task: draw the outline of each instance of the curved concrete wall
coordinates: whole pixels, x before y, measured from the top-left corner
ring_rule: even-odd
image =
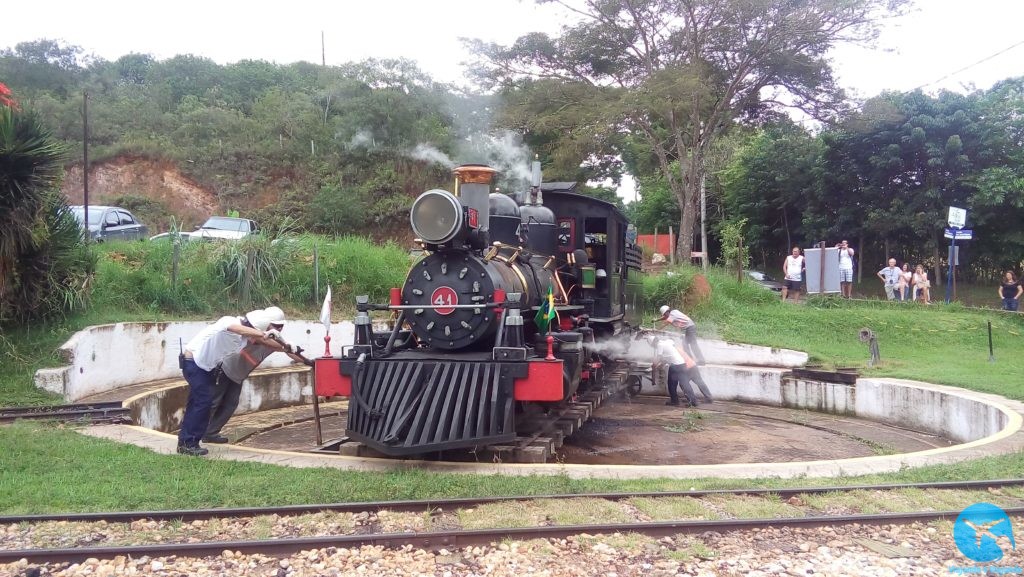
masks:
[[[59,350],[68,366],[38,370],[34,379],[37,387],[61,395],[69,402],[124,386],[181,376],[178,364],[179,342],[186,343],[209,322],[139,322],[92,326],[76,333]],[[324,350],[324,330],[321,323],[308,321],[290,321],[284,325],[283,337],[289,342],[302,347],[310,357],[321,356]],[[345,321],[331,326],[331,353],[340,355],[341,347],[353,343],[354,327],[351,322]],[[283,367],[293,362],[283,354],[270,355],[261,367]]]
[[[1011,414],[998,405],[990,403],[980,396],[966,390],[905,380],[861,378],[853,385],[831,383],[784,377],[785,369],[709,365],[701,368],[701,374],[715,398],[853,416],[882,422],[943,436],[959,443],[974,441],[1002,432],[1011,421]],[[644,379],[642,393],[665,394],[662,375],[657,386]]]
[[[312,403],[313,385],[312,371],[306,366],[282,369],[262,370],[253,373],[243,384],[236,415],[302,404]],[[146,392],[126,400],[123,404],[130,409],[134,424],[163,432],[170,432],[180,428],[187,397],[188,387],[184,381],[178,381],[158,390]]]

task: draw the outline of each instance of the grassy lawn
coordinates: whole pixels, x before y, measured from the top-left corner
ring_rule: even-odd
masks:
[[[658,491],[714,488],[781,487],[888,482],[914,482],[1007,477],[1024,470],[1024,453],[982,459],[961,464],[918,468],[892,474],[828,479],[761,480],[667,479],[622,480],[606,479],[573,480],[564,475],[522,477],[491,475],[463,475],[428,473],[414,470],[380,473],[340,471],[333,469],[295,469],[269,465],[160,455],[147,450],[86,437],[66,428],[30,423],[5,426],[0,434],[0,513],[17,514],[68,511],[97,511],[252,506],[446,497],[632,491]]]
[[[271,466],[158,455],[139,448],[83,437],[64,427],[33,424],[0,427],[0,511],[11,513],[256,505],[462,496],[602,491],[641,491],[762,486],[770,487],[836,483],[834,479],[781,481],[719,480],[573,480],[566,477],[522,477],[447,475],[408,471],[380,474],[318,469],[297,470]],[[830,366],[860,367],[864,375],[900,377],[960,386],[1024,400],[1024,316],[952,306],[840,301],[836,299],[812,300],[804,304],[780,303],[776,295],[747,283],[738,286],[729,274],[712,271],[713,299],[690,310],[702,336],[808,351],[814,361]],[[104,322],[195,317],[194,313],[163,314],[143,307],[99,306],[89,313],[59,323],[9,331],[0,336],[0,406],[57,402],[34,388],[30,377],[37,368],[60,364],[52,351],[80,327]],[[889,475],[841,479],[842,483],[889,482],[1010,477],[1024,472],[1024,453],[954,465],[916,469]],[[858,331],[865,326],[877,334],[883,362],[877,367],[867,369],[868,346],[858,340]],[[679,285],[649,287],[651,310],[663,300],[680,307]],[[987,325],[992,322],[996,362],[989,362]],[[318,312],[294,307],[289,313],[314,318]],[[678,276],[693,277],[691,270]]]

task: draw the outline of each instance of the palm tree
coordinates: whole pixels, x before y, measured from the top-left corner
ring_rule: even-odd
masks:
[[[46,315],[69,309],[67,305],[81,301],[83,283],[92,269],[91,260],[84,245],[79,227],[58,188],[63,174],[64,147],[55,140],[34,113],[18,110],[6,91],[4,100],[0,105],[0,323]]]

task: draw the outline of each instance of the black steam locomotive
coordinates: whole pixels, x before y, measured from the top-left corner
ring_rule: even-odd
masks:
[[[601,343],[620,337],[635,309],[639,291],[640,251],[627,238],[627,220],[613,204],[573,192],[576,183],[540,183],[539,163],[533,163],[533,186],[521,206],[510,196],[490,190],[495,170],[478,164],[455,168],[455,193],[436,189],[422,193],[412,204],[410,221],[426,255],[410,269],[403,287],[392,289],[389,304],[373,304],[365,297],[358,297],[354,345],[345,350],[341,359],[317,359],[316,389],[319,396],[349,396],[346,436],[382,453],[395,456],[491,445],[514,440],[522,415],[554,409],[586,390],[602,386],[611,360],[600,355]],[[391,330],[374,332],[373,312],[388,313]]]

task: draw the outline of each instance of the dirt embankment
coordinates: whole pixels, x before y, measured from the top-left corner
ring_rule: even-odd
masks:
[[[210,216],[222,212],[213,192],[205,189],[179,172],[175,164],[170,161],[136,157],[119,157],[111,160],[90,164],[89,182],[90,204],[97,205],[110,204],[113,199],[125,195],[130,195],[147,198],[160,203],[180,222],[184,223],[186,229],[201,223]],[[68,167],[62,189],[72,204],[83,204],[82,164]],[[167,228],[164,223],[148,223],[152,230]]]

